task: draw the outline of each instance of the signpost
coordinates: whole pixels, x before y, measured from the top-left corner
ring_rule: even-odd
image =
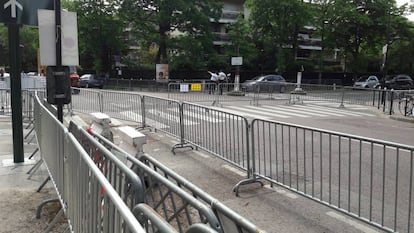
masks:
[[[235,82],[234,91],[235,92],[240,92],[240,86],[239,88],[240,78],[240,74],[239,76],[240,71],[240,67],[243,63],[243,58],[238,56],[239,57],[232,57],[231,60],[231,64],[232,66],[236,66],[236,70],[235,79],[234,84]]]
[[[23,139],[22,113],[21,86],[21,79],[20,74],[21,70],[20,55],[19,25],[23,24],[33,26],[37,26],[37,9],[42,8],[53,9],[53,0],[0,0],[0,23],[6,23],[8,27],[8,33],[10,64],[11,99],[12,111],[13,144],[14,163],[19,163],[24,162]]]

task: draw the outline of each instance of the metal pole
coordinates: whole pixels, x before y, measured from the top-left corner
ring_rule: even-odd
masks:
[[[56,66],[57,70],[61,70],[62,64],[62,57],[61,36],[61,5],[60,0],[56,0],[54,1],[55,5],[55,20],[56,40],[56,45],[55,43],[56,49]],[[60,99],[57,105],[57,116],[59,121],[63,123],[63,104]]]
[[[13,141],[13,145],[14,163],[24,162],[23,137],[22,114],[21,82],[20,72],[19,33],[19,26],[16,22],[12,22],[8,24],[8,33],[10,65],[11,73],[10,77],[11,87],[11,94],[12,116]]]

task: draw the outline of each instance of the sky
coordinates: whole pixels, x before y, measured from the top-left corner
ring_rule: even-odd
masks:
[[[396,0],[398,6],[402,5],[406,3],[414,4],[414,0]],[[407,16],[408,19],[412,21],[414,21],[414,14],[410,14],[412,15]]]

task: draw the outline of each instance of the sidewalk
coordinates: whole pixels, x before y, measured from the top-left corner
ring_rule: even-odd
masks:
[[[43,232],[46,227],[48,222],[53,218],[55,213],[59,210],[60,205],[46,205],[42,210],[40,219],[36,219],[36,210],[38,205],[44,200],[57,197],[50,181],[40,192],[35,192],[47,177],[47,172],[43,166],[28,179],[29,175],[27,173],[40,158],[39,154],[34,155],[32,160],[27,159],[37,147],[35,138],[29,145],[25,139],[24,145],[24,149],[26,161],[20,164],[13,164],[12,118],[9,116],[0,115],[0,208],[0,233],[16,233],[14,232],[28,233]],[[65,228],[65,223],[61,221],[59,225],[51,232],[63,232]],[[35,134],[30,134],[28,138],[29,140]],[[24,136],[30,131],[25,129]]]

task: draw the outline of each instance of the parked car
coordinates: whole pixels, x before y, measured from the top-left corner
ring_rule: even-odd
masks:
[[[85,74],[80,77],[80,87],[86,87],[84,88],[94,87],[103,88],[104,84],[104,80],[103,77],[100,77],[95,74]]]
[[[258,76],[250,80],[247,80],[241,84],[241,86],[244,91],[251,92],[272,92],[276,90],[282,93],[286,91],[286,81],[281,75],[277,75],[271,74],[270,75],[266,75]]]
[[[386,77],[382,84],[381,82],[381,87],[389,89],[409,89],[414,88],[414,83],[412,78],[408,75],[402,74],[398,74],[400,75],[390,76]]]
[[[354,83],[353,87],[356,88],[377,88],[379,85],[379,78],[378,80],[377,76],[371,75],[367,76],[362,76]]]

